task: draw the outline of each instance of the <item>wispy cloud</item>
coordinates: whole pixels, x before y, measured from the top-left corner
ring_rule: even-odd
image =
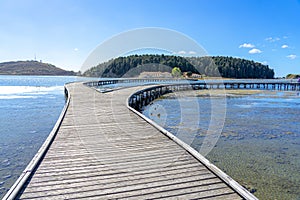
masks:
[[[286,57],[292,60],[296,59],[297,56],[294,54],[290,54],[292,55],[289,55]]]
[[[274,38],[271,37],[269,37],[264,40],[269,41],[270,41]]]
[[[253,54],[257,54],[262,53],[262,51],[258,49],[254,48],[248,51],[250,52],[248,53]]]
[[[184,55],[194,55],[197,53],[194,51],[187,51],[189,52],[182,50],[177,52],[176,52],[173,54]]]
[[[278,37],[272,38],[274,37],[269,37],[264,40],[271,42],[275,42],[280,40],[280,38]]]
[[[176,53],[182,55],[186,54],[186,51],[182,51],[184,50],[178,52]]]
[[[238,47],[241,48],[253,48],[256,46],[254,45],[249,43],[246,43],[242,44]]]
[[[76,52],[80,50],[78,48],[74,48],[75,53]]]

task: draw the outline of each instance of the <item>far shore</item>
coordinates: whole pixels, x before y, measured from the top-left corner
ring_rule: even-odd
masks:
[[[240,97],[248,95],[256,95],[261,94],[268,95],[272,95],[276,94],[281,91],[267,90],[247,89],[208,89],[204,90],[195,90],[181,91],[167,94],[162,96],[161,98],[188,97],[236,97]],[[296,91],[284,91],[285,95],[294,95]]]

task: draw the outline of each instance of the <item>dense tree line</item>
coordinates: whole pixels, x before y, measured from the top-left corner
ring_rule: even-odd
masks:
[[[185,58],[177,56],[157,55],[133,55],[131,56],[123,57],[119,57],[98,65],[90,69],[83,73],[84,76],[103,77],[124,77],[137,75],[143,71],[150,71],[154,72],[156,71],[167,72],[171,72],[172,68],[179,67],[183,71],[191,71],[197,74],[197,71]]]
[[[165,55],[133,55],[125,57],[119,57],[98,65],[90,69],[83,73],[84,76],[101,77],[129,77],[136,76],[143,71],[152,71],[171,72],[174,67],[179,67],[182,72],[187,72],[196,73],[208,76],[220,76],[228,78],[274,78],[274,71],[267,66],[260,63],[244,59],[238,58],[220,56],[194,57],[185,57]]]

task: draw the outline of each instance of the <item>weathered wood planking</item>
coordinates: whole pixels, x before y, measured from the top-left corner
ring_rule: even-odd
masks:
[[[79,83],[73,83],[66,86],[71,96],[70,104],[56,136],[45,156],[31,177],[24,186],[18,198],[23,199],[154,199],[158,198],[177,199],[243,199],[237,193],[187,151],[126,107],[126,101],[129,95],[142,87],[124,89],[108,93],[100,93]]]

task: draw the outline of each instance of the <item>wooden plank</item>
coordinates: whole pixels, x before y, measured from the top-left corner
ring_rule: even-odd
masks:
[[[214,180],[211,182],[217,182],[218,180],[211,174],[197,174],[196,172],[191,174],[182,174],[179,176],[176,174],[161,177],[161,176],[152,177],[148,177],[136,179],[126,179],[125,181],[120,179],[115,179],[103,181],[102,180],[99,184],[99,180],[97,180],[86,182],[80,182],[72,184],[67,185],[66,187],[62,188],[58,185],[55,187],[51,186],[45,187],[47,186],[41,187],[34,187],[28,188],[27,193],[34,193],[35,196],[40,196],[40,193],[46,193],[49,195],[59,195],[63,193],[65,194],[72,193],[79,187],[81,188],[81,191],[99,190],[108,192],[110,190],[115,190],[117,187],[121,191],[122,186],[124,191],[128,190],[129,187],[134,188],[141,187],[139,188],[145,187],[149,187],[155,185],[165,185],[166,183],[171,181],[175,183],[180,183],[185,181],[200,180],[204,181],[209,179]]]
[[[96,185],[88,187],[80,187],[80,193],[77,189],[59,191],[62,193],[56,193],[56,191],[52,190],[45,192],[39,192],[23,193],[25,194],[21,197],[25,199],[40,198],[50,196],[54,198],[61,195],[69,199],[78,199],[84,197],[91,197],[96,196],[100,198],[102,197],[109,198],[125,198],[133,196],[145,196],[143,197],[149,196],[149,198],[161,197],[164,195],[174,195],[182,193],[190,192],[195,191],[205,191],[221,189],[228,188],[226,189],[230,190],[226,185],[219,180],[220,179],[214,178],[216,179],[207,179],[195,182],[196,181],[177,180],[177,179],[171,182],[171,184],[169,180],[164,182],[159,182],[145,183],[137,185],[129,186],[125,183],[116,185],[116,187],[108,188],[102,185]]]
[[[155,198],[221,198],[242,199],[237,193],[186,150],[137,115],[128,110],[126,102],[128,96],[142,87],[124,89],[104,94],[97,92],[78,83],[67,85],[71,98],[69,107],[55,139],[42,161],[20,195],[20,199],[78,199],[82,198],[91,199],[126,198],[138,199]]]
[[[175,174],[185,173],[189,171],[193,173],[196,171],[200,171],[199,167],[194,165],[195,164],[188,164],[184,165],[181,165],[175,166],[165,169],[157,170],[159,169],[151,169],[139,171],[135,171],[130,173],[116,174],[108,174],[108,175],[96,173],[82,174],[82,176],[74,179],[65,179],[50,181],[45,181],[36,179],[35,182],[31,181],[27,188],[34,187],[38,187],[51,186],[55,187],[57,184],[60,188],[62,184],[63,185],[67,185],[80,182],[87,182],[97,180],[104,180],[111,179],[112,183],[114,181],[125,179],[123,180],[128,180],[135,179],[159,176],[166,176],[170,175]]]

